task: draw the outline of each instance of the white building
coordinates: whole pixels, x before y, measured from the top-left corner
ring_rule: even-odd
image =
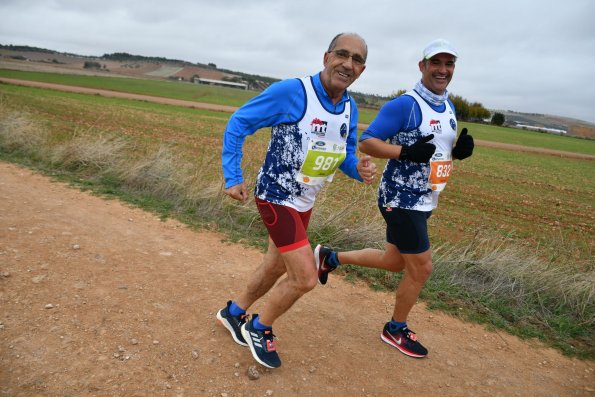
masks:
[[[246,90],[248,89],[248,85],[244,83],[239,83],[221,80],[208,79],[195,77],[193,80],[194,83],[203,84],[214,85],[223,86],[242,89]]]
[[[565,130],[535,126],[522,124],[515,124],[511,127],[522,129],[530,130],[534,131],[550,133],[560,135],[564,135],[568,132]]]

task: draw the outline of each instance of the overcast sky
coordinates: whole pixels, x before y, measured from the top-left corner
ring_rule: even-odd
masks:
[[[327,0],[175,0],[163,1],[141,0],[0,0],[0,44],[28,45],[65,52],[96,56],[116,52],[163,57],[203,63],[214,63],[221,68],[282,79],[309,75],[321,71],[323,54],[334,34],[345,31],[359,33],[367,42],[369,49],[367,69],[350,89],[364,93],[388,95],[400,89],[410,89],[420,77],[417,62],[426,43],[441,36],[452,42],[459,52],[456,71],[448,90],[472,102],[481,102],[487,109],[554,114],[595,122],[595,107],[588,98],[595,93],[595,1],[591,0],[407,0],[345,1]]]

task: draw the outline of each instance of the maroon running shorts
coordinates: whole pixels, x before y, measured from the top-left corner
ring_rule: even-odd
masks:
[[[268,202],[255,197],[256,204],[264,224],[267,228],[271,238],[280,252],[285,252],[297,249],[310,244],[306,232],[311,214],[311,209],[305,212],[299,212],[293,208]]]

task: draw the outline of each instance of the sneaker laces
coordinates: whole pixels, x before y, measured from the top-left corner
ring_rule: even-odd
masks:
[[[275,335],[273,334],[271,329],[268,329],[263,331],[263,335],[265,340],[266,348],[268,352],[276,351],[276,341],[277,339]]]
[[[246,323],[247,319],[247,314],[245,313],[238,316],[237,316],[240,327],[241,326]]]
[[[417,336],[416,333],[415,333],[406,327],[404,327],[401,331],[404,333],[407,338],[414,342],[418,341],[417,340]]]

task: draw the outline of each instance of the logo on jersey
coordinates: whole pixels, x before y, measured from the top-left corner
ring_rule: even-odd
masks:
[[[347,136],[348,131],[347,130],[347,125],[344,123],[343,123],[340,128],[340,134],[341,138],[345,140]]]
[[[454,118],[451,118],[450,120],[450,124],[451,128],[455,131],[457,130],[456,124],[456,120],[455,122]]]
[[[335,152],[339,151],[343,151],[345,149],[345,145],[341,144],[333,144],[333,151]]]
[[[439,120],[435,120],[431,119],[429,123],[430,129],[432,133],[438,133],[438,134],[442,133],[442,131],[441,124]]]
[[[321,137],[325,136],[328,124],[328,122],[321,120],[318,118],[314,118],[310,124],[311,128],[311,132],[315,134],[320,137]]]

